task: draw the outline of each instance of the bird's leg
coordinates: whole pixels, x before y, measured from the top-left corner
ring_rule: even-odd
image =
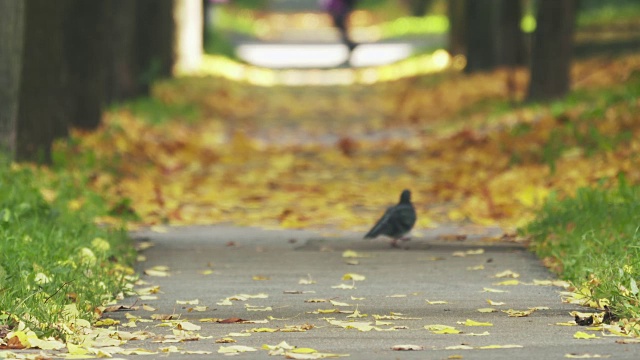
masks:
[[[391,247],[396,248],[400,248],[400,244],[399,246],[398,242],[400,240],[402,239],[394,238],[393,238],[391,242]]]

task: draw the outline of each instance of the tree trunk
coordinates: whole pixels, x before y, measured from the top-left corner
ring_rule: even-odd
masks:
[[[95,129],[100,123],[103,108],[105,103],[106,81],[106,64],[104,60],[106,53],[105,45],[108,4],[109,0],[72,0],[66,18],[65,24],[66,60],[70,70],[69,72],[70,98],[72,102],[70,110],[70,121],[73,126],[85,129]]]
[[[107,33],[105,64],[107,74],[106,81],[106,96],[105,101],[107,104],[132,98],[142,93],[142,89],[138,76],[136,57],[135,28],[136,30],[136,1],[126,0],[110,0],[106,11]]]
[[[467,55],[466,21],[467,23],[465,6],[467,2],[466,0],[450,0],[448,1],[449,31],[449,52],[453,55]]]
[[[537,28],[535,33],[532,53],[531,78],[529,87],[528,100],[532,101],[556,99],[562,97],[568,92],[570,85],[570,70],[573,42],[573,34],[577,5],[577,0],[540,0],[538,7]]]
[[[33,161],[47,163],[51,163],[51,146],[54,139],[68,135],[67,121],[68,113],[66,68],[64,58],[64,39],[63,22],[67,1],[34,0],[25,0],[25,20],[24,45],[18,102],[16,137],[16,160],[21,161]]]
[[[520,23],[522,16],[522,5],[520,0],[500,0],[497,17],[498,26],[496,35],[497,39],[496,50],[496,65],[504,65],[509,66],[524,65],[526,57],[524,35],[520,27]]]
[[[175,64],[174,71],[181,72],[187,72],[197,70],[200,66],[203,48],[203,26],[202,22],[203,16],[202,0],[175,0],[174,14],[175,30]]]
[[[524,37],[520,27],[520,20],[522,16],[522,9],[520,0],[466,0],[466,8],[467,26],[466,30],[467,64],[466,72],[491,70],[499,66],[509,66],[522,65],[525,60],[525,48]]]
[[[15,148],[17,114],[23,44],[24,26],[25,4],[22,0],[0,0],[0,152],[7,152],[10,158],[14,158]]]
[[[490,70],[495,67],[496,44],[495,31],[497,16],[496,10],[500,0],[467,0],[465,5],[467,22],[466,36],[467,54],[467,63],[466,72],[470,73],[478,71]]]
[[[141,85],[144,93],[148,93],[150,89],[150,84],[155,80],[171,76],[175,60],[174,50],[175,36],[175,24],[173,16],[174,0],[136,0],[136,33],[137,67],[139,70]]]

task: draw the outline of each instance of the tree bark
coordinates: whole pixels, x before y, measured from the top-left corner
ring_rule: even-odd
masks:
[[[21,0],[0,0],[0,152],[5,152],[9,154],[9,158],[13,159],[15,151],[16,128],[20,79],[24,29],[25,3]]]
[[[69,67],[69,78],[71,106],[70,111],[70,120],[73,126],[84,129],[95,129],[99,125],[105,103],[106,81],[106,70],[107,64],[104,59],[107,53],[105,45],[107,25],[107,14],[109,0],[72,0],[65,21],[65,45],[66,60]]]
[[[458,39],[453,54],[460,53],[461,49],[466,49],[467,59],[466,71],[470,72],[490,70],[500,66],[510,66],[521,65],[525,63],[526,55],[525,39],[520,27],[520,22],[522,15],[522,6],[520,0],[466,0],[464,5],[457,4],[458,7],[463,7],[464,15],[465,20],[462,29],[451,29],[465,35],[457,35],[465,40],[461,46]],[[456,0],[452,6],[461,0]]]
[[[174,0],[136,0],[136,33],[137,67],[139,73],[140,85],[144,94],[149,93],[151,83],[157,79],[171,77],[175,59],[174,49],[175,39],[175,22],[173,16]]]
[[[498,26],[496,36],[497,40],[496,49],[496,65],[504,65],[509,66],[524,65],[526,59],[525,42],[524,35],[520,27],[520,23],[522,16],[522,5],[520,0],[500,0],[498,7],[497,22]]]
[[[467,51],[466,24],[467,20],[465,6],[467,2],[466,0],[448,0],[449,32],[449,52],[453,55],[466,55]]]
[[[560,98],[568,92],[570,87],[570,67],[572,55],[574,25],[577,7],[577,0],[540,0],[538,5],[537,28],[535,32],[532,53],[531,76],[528,95],[528,100],[532,101],[553,99]]]
[[[64,58],[64,39],[63,22],[67,1],[33,0],[25,0],[25,21],[24,44],[18,101],[16,135],[16,160],[51,163],[51,146],[54,139],[67,136],[68,103],[66,69]]]
[[[466,72],[470,73],[479,71],[492,70],[495,66],[496,48],[496,33],[495,29],[497,20],[497,10],[500,0],[467,0],[465,5],[467,24],[466,36],[467,56],[467,63]]]
[[[105,56],[107,77],[106,82],[106,100],[107,104],[132,98],[143,93],[137,65],[136,26],[136,1],[126,0],[109,0],[108,4],[107,17],[107,35],[106,47],[107,55]]]

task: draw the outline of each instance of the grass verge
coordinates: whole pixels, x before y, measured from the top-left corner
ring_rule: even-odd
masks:
[[[125,230],[112,230],[95,224],[93,220],[107,213],[106,205],[100,197],[86,189],[86,179],[75,173],[51,170],[24,165],[12,165],[3,159],[0,163],[0,250],[0,334],[6,334],[6,330],[26,326],[40,338],[50,336],[63,339],[72,333],[69,305],[75,305],[78,311],[72,317],[84,319],[91,322],[96,319],[95,308],[114,298],[125,286],[125,275],[130,273],[134,255]]]
[[[573,197],[561,199],[551,196],[538,214],[537,218],[523,230],[534,238],[532,247],[536,254],[541,257],[547,266],[575,285],[578,290],[593,307],[601,307],[608,305],[620,318],[635,319],[640,318],[640,294],[637,282],[640,277],[640,217],[640,186],[627,184],[624,177],[620,176],[616,187],[609,189],[599,187],[579,189]]]

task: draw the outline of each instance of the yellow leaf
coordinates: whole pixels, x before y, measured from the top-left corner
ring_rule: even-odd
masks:
[[[355,287],[352,283],[352,285],[343,284],[339,284],[339,285],[332,286],[332,288],[337,289],[347,289],[352,290],[350,289],[355,289]]]
[[[570,321],[568,322],[560,322],[556,323],[556,325],[563,326],[576,326],[578,325],[574,322],[576,321]]]
[[[427,299],[426,298],[426,302],[431,305],[436,305],[449,304],[447,303],[449,302],[440,300],[438,301],[431,301]]]
[[[520,274],[516,273],[511,270],[505,270],[503,271],[498,273],[493,276],[496,278],[503,278],[507,277],[512,278],[516,278],[520,277]]]
[[[347,273],[343,275],[342,280],[365,281],[365,276],[353,273]]]
[[[580,331],[579,331],[575,333],[573,337],[577,339],[593,339],[600,338],[594,334],[590,334]]]
[[[481,308],[477,309],[477,311],[483,313],[489,313],[496,312],[499,310],[492,308]]]
[[[510,309],[508,310],[502,310],[502,312],[506,313],[510,317],[524,317],[528,316],[533,313],[537,309],[532,309],[521,311]]]
[[[425,325],[424,328],[430,331],[435,334],[458,334],[462,331],[455,329],[455,328],[451,326],[443,325],[435,324],[437,325]]]
[[[227,354],[250,352],[257,351],[257,349],[251,347],[240,345],[234,345],[230,346],[222,346],[218,349],[218,353]]]
[[[197,305],[199,304],[199,300],[197,299],[193,299],[195,300],[176,300],[176,304],[187,305]]]
[[[514,280],[506,280],[498,283],[494,283],[493,285],[504,286],[511,286],[520,284],[521,283],[517,280],[513,279]]]
[[[469,319],[468,319],[464,322],[458,322],[466,326],[493,326],[493,324],[488,322],[480,322]]]
[[[503,302],[498,302],[488,299],[486,300],[488,304],[494,306],[498,306],[505,305],[505,303]]]
[[[181,330],[192,331],[197,331],[201,329],[202,328],[198,325],[196,325],[187,321],[180,321],[182,322],[178,322],[176,327]]]
[[[602,358],[608,358],[612,356],[610,355],[590,354],[589,353],[581,354],[579,354],[569,353],[564,355],[565,358],[580,359]]]
[[[491,334],[487,331],[486,331],[482,333],[468,333],[464,335],[471,336],[487,336]]]
[[[371,255],[357,252],[352,250],[346,250],[342,253],[342,257],[345,258],[366,258],[371,257]]]
[[[341,307],[352,306],[349,304],[345,303],[332,300],[330,300],[330,302],[332,305]]]
[[[43,340],[33,337],[29,337],[28,341],[31,347],[34,347],[39,348],[42,350],[59,350],[65,347],[65,344],[59,341],[51,339],[52,340]]]
[[[277,332],[278,330],[279,329],[271,328],[253,328],[249,330],[250,332],[259,333],[266,333]]]
[[[317,350],[310,348],[293,348],[295,349],[291,349],[290,352],[300,354],[306,354],[317,353]]]

